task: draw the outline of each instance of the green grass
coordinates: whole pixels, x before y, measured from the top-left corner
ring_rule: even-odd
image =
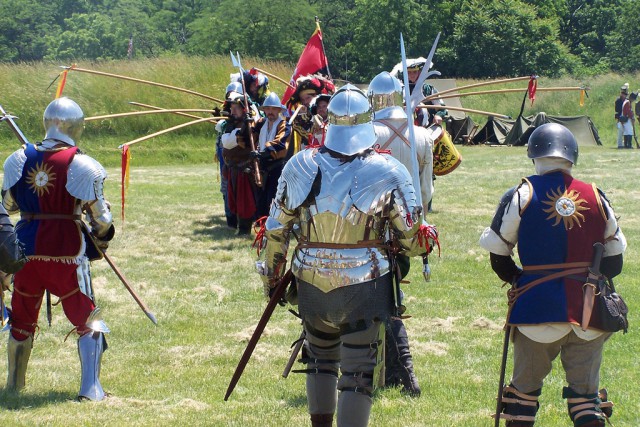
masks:
[[[106,191],[114,210],[118,232],[109,250],[112,258],[160,322],[156,328],[139,309],[104,261],[93,264],[97,298],[112,332],[108,337],[110,347],[103,359],[102,384],[113,396],[102,403],[72,403],[79,387],[79,366],[74,339],[62,340],[71,327],[59,306],[53,308],[54,323],[48,328],[43,312],[27,376],[27,387],[20,398],[0,391],[0,422],[4,425],[96,426],[100,425],[289,426],[308,425],[303,376],[293,374],[286,380],[280,376],[286,362],[290,343],[300,334],[299,322],[284,309],[278,308],[229,402],[222,401],[228,382],[265,305],[261,282],[254,270],[255,250],[250,248],[251,239],[238,238],[225,228],[216,166],[210,163],[187,164],[191,158],[180,164],[141,166],[134,161],[127,201],[126,224],[120,222],[119,169],[111,168]],[[490,268],[488,256],[477,244],[480,232],[490,223],[496,205],[503,192],[533,170],[523,148],[461,147],[464,160],[458,170],[437,180],[433,213],[427,218],[441,230],[442,257],[431,256],[433,279],[425,284],[419,273],[419,260],[415,260],[405,289],[412,318],[406,321],[423,395],[418,400],[402,396],[395,388],[376,392],[371,426],[489,426],[495,404],[506,302],[505,290]],[[638,397],[639,291],[638,239],[640,232],[639,196],[638,190],[640,150],[621,151],[605,147],[583,148],[575,176],[598,183],[612,201],[630,245],[617,287],[630,307],[630,334],[617,334],[606,344],[601,380],[616,405],[612,422],[619,427],[640,425],[640,401]],[[550,427],[570,425],[562,395],[563,373],[558,362],[545,383],[537,425]],[[6,372],[6,357],[0,357],[0,373]],[[0,343],[4,352],[6,334]]]

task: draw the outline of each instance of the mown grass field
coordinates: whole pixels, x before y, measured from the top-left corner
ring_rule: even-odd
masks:
[[[235,237],[224,225],[217,166],[210,162],[190,164],[188,159],[180,164],[142,166],[134,162],[126,204],[126,223],[120,221],[119,169],[110,166],[106,192],[114,210],[118,232],[109,250],[113,259],[160,321],[156,328],[142,313],[104,261],[95,263],[93,273],[97,298],[112,332],[108,335],[109,349],[103,358],[102,384],[113,395],[102,403],[74,403],[79,384],[79,365],[74,338],[63,340],[70,327],[59,306],[53,307],[53,325],[48,327],[43,313],[27,376],[27,387],[19,397],[0,391],[0,424],[9,425],[97,426],[102,425],[164,426],[177,425],[208,426],[308,426],[303,376],[292,374],[287,380],[281,377],[291,343],[300,334],[299,322],[284,309],[278,308],[229,402],[222,401],[228,382],[264,307],[261,282],[254,270],[255,250],[250,248],[251,239]],[[489,416],[494,409],[502,342],[502,326],[506,310],[505,290],[490,268],[488,256],[477,244],[480,231],[489,224],[501,193],[534,170],[523,148],[461,147],[464,160],[458,170],[437,180],[433,212],[427,219],[439,227],[442,245],[442,257],[431,256],[433,280],[425,284],[420,275],[419,260],[414,260],[410,284],[405,286],[411,319],[406,322],[423,394],[418,400],[402,396],[396,388],[377,391],[370,425],[374,426],[460,426],[473,427],[494,425]],[[630,307],[630,333],[615,335],[606,346],[601,381],[616,404],[614,426],[640,426],[638,336],[640,290],[638,252],[640,231],[639,150],[617,150],[607,147],[582,148],[575,176],[598,183],[611,199],[629,243],[624,269],[616,284]],[[537,426],[571,426],[560,391],[565,382],[559,362],[545,383]],[[6,356],[0,356],[0,377],[6,372]],[[0,354],[5,351],[6,335],[0,338]],[[191,139],[180,138],[175,143],[188,146]],[[3,146],[2,158],[13,149]],[[203,139],[200,151],[209,150]]]

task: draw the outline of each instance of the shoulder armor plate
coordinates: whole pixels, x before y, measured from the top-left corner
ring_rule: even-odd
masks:
[[[4,191],[8,190],[16,184],[22,176],[23,169],[27,159],[24,148],[17,150],[7,158],[4,164],[4,177],[2,189]]]
[[[290,159],[285,165],[278,183],[277,193],[275,199],[283,203],[286,208],[292,210],[298,207],[305,201],[309,194],[319,170],[315,157],[317,153],[317,149],[307,149],[299,152]]]
[[[402,198],[408,208],[414,207],[417,203],[411,177],[405,166],[393,157],[386,155],[374,154],[362,159],[362,167],[357,174],[357,183],[350,193],[354,204],[360,211],[371,213],[380,211],[388,200],[394,190],[399,190],[396,196]]]
[[[68,168],[66,190],[73,196],[81,200],[95,200],[103,197],[103,182],[107,175],[106,171],[99,162],[87,155],[83,154],[76,154]]]

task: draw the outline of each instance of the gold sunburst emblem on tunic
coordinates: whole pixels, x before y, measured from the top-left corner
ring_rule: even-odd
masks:
[[[56,178],[56,173],[52,172],[53,166],[45,164],[43,163],[36,163],[35,167],[30,169],[26,178],[26,183],[29,184],[29,188],[40,197],[49,192],[49,188],[53,187],[53,182]]]
[[[546,209],[542,210],[550,215],[545,219],[555,219],[554,227],[562,221],[566,230],[572,229],[574,225],[581,227],[581,222],[585,221],[584,215],[580,212],[591,209],[585,205],[586,199],[580,199],[580,194],[577,190],[563,191],[559,186],[556,191],[552,190],[546,194],[547,200],[543,200],[542,203],[550,206]]]

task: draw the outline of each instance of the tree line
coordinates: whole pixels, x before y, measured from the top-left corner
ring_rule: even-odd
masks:
[[[243,55],[295,63],[315,27],[315,16],[319,18],[331,73],[334,78],[352,81],[368,81],[382,69],[390,70],[399,60],[399,33],[403,33],[409,57],[426,56],[437,34],[442,33],[434,60],[436,69],[448,77],[481,78],[505,77],[534,74],[551,77],[596,75],[612,71],[622,73],[640,71],[640,2],[632,0],[308,0],[293,2],[286,0],[67,0],[0,0],[0,62],[107,60],[168,56],[176,53],[205,56],[238,51]]]

